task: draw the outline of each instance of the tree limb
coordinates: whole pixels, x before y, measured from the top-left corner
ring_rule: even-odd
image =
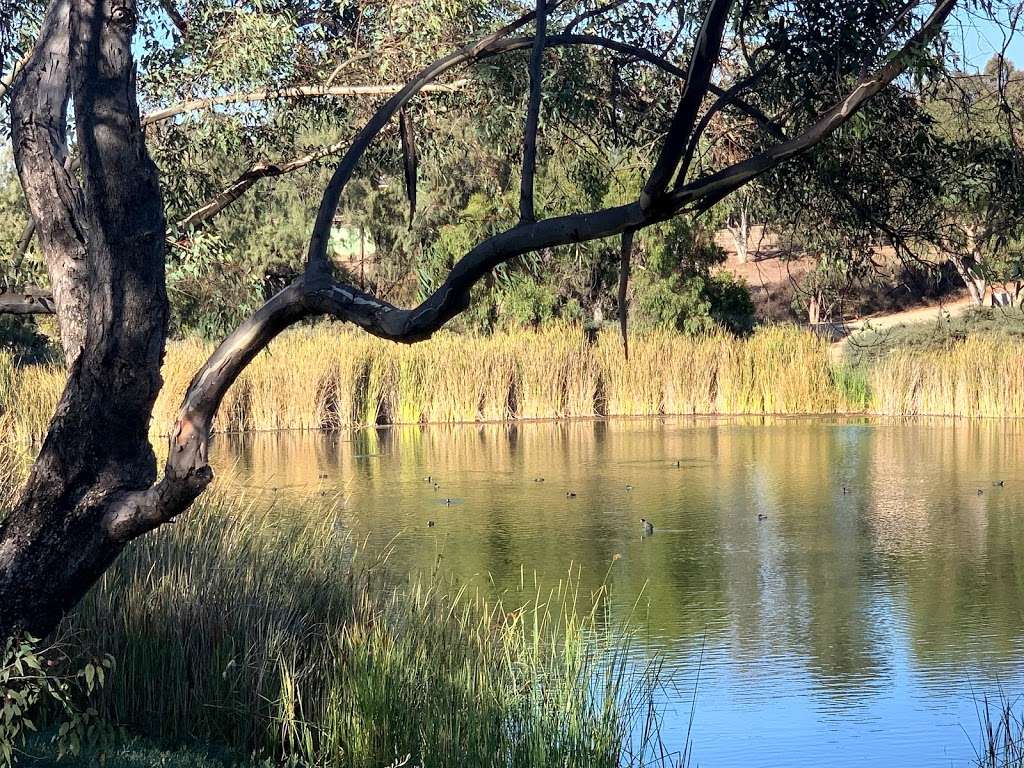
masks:
[[[585,21],[597,17],[613,10],[624,4],[627,0],[611,0],[611,1],[597,7],[581,12],[566,25],[563,32],[570,34],[574,32],[576,28]]]
[[[342,150],[347,145],[347,140],[342,140],[286,162],[280,163],[258,162],[239,176],[221,191],[197,209],[179,221],[177,226],[181,229],[194,228],[210,220],[239,198],[261,179],[280,176],[302,168]]]
[[[689,169],[701,138],[714,116],[725,107],[738,101],[738,95],[766,74],[768,68],[764,67],[742,80],[738,81],[724,91],[710,108],[702,115],[700,120],[693,129],[685,150],[679,163],[680,171],[680,178],[684,178]],[[755,120],[760,124],[760,120]]]
[[[175,0],[159,0],[160,4],[176,29],[181,34],[183,38],[188,36],[188,22],[178,10],[175,4]]]
[[[311,98],[315,97],[370,96],[393,94],[401,90],[403,86],[395,84],[377,85],[302,86],[241,92],[185,101],[152,111],[144,116],[143,125],[149,125],[164,121],[181,114],[222,105],[282,99]],[[468,83],[465,79],[446,84],[432,84],[419,89],[425,92],[446,93],[455,93]]]
[[[640,196],[640,202],[645,207],[649,207],[663,194],[676,170],[693,128],[699,108],[707,93],[712,71],[718,60],[723,35],[732,0],[712,0],[695,43],[683,92],[654,167]],[[681,173],[685,175],[685,167]]]
[[[634,230],[628,229],[622,235],[620,253],[620,269],[618,291],[618,308],[620,329],[623,343],[624,357],[628,362],[628,323],[627,292],[630,274],[630,265],[633,246]]]
[[[904,69],[909,55],[928,45],[938,33],[956,4],[956,0],[939,0],[932,13],[917,33],[877,71],[861,78],[847,97],[824,112],[815,122],[796,137],[778,144],[747,160],[674,190],[666,204],[672,206],[684,206],[692,202],[698,202],[696,211],[706,210],[736,189],[774,167],[821,142],[859,111],[868,100],[892,82]]]
[[[72,366],[85,342],[90,304],[85,220],[78,183],[67,167],[67,111],[71,88],[71,0],[57,0],[48,8],[39,40],[11,87],[12,140],[16,163],[30,214],[38,229],[41,248],[49,272],[63,349],[68,366]]]
[[[52,297],[49,293],[30,288],[23,291],[10,291],[0,292],[0,314],[28,315],[33,314],[52,314],[56,311]]]
[[[532,48],[529,67],[530,87],[524,131],[522,165],[520,191],[520,222],[535,221],[534,182],[536,167],[537,140],[543,76],[542,68],[547,19],[545,0],[536,0],[536,32]]]

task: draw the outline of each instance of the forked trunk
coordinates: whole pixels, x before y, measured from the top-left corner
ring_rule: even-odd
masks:
[[[126,543],[113,523],[120,503],[153,484],[157,466],[148,438],[149,416],[159,388],[168,310],[164,279],[164,217],[155,168],[145,150],[136,99],[131,39],[136,20],[134,0],[54,0],[47,12],[40,40],[12,88],[11,111],[15,159],[53,287],[69,374],[68,382],[19,502],[0,525],[0,637],[17,628],[45,634],[105,570]],[[81,183],[67,171],[66,111],[73,98],[77,144],[81,157]]]

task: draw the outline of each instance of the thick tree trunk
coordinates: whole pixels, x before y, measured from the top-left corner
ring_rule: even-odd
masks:
[[[967,260],[959,256],[954,256],[951,260],[958,274],[964,283],[970,296],[972,303],[976,306],[983,306],[987,288],[987,281],[975,271],[973,267],[969,266]]]
[[[164,283],[164,219],[156,171],[146,152],[136,102],[131,40],[136,18],[132,0],[56,0],[50,5],[38,45],[12,89],[13,140],[17,165],[47,263],[70,372],[68,383],[18,504],[0,524],[0,637],[19,627],[44,634],[75,604],[125,544],[110,521],[126,498],[153,485],[157,465],[147,436],[151,410],[158,391],[168,312]],[[64,168],[67,151],[65,129],[67,105],[74,99],[77,139],[82,158],[81,185]]]

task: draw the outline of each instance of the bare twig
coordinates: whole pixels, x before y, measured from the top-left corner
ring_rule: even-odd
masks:
[[[567,34],[573,33],[577,27],[585,21],[607,13],[624,4],[627,0],[611,0],[611,2],[606,3],[597,7],[581,12],[567,24],[564,30]]]
[[[258,162],[200,207],[178,222],[178,228],[183,229],[194,228],[210,220],[239,198],[261,179],[279,176],[298,170],[326,157],[341,151],[348,142],[343,140],[308,153],[292,160],[281,163]]]

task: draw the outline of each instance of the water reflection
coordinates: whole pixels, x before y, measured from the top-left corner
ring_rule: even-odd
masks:
[[[345,523],[372,547],[394,546],[391,562],[410,571],[430,571],[440,559],[444,570],[498,589],[519,581],[522,567],[551,584],[578,563],[585,586],[599,585],[618,554],[610,575],[616,616],[639,610],[645,621],[642,648],[662,652],[678,687],[668,689],[669,733],[685,733],[697,664],[702,665],[694,736],[698,762],[707,766],[898,765],[968,764],[973,753],[966,734],[977,733],[974,697],[1000,686],[1013,693],[1024,689],[1021,640],[1024,633],[1024,522],[1019,501],[1024,425],[1014,422],[807,420],[757,418],[595,421],[373,430],[333,435],[282,433],[221,437],[215,448],[224,483],[299,500],[311,493],[347,495]],[[641,517],[654,521],[656,534],[644,538]]]

